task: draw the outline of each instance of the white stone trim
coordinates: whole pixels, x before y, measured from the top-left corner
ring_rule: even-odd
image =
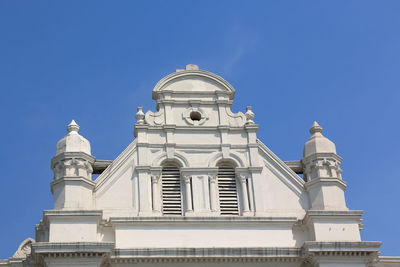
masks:
[[[152,96],[154,100],[159,99],[159,95],[166,84],[172,83],[173,80],[178,79],[189,76],[200,77],[206,78],[211,80],[222,86],[222,87],[226,89],[226,93],[229,97],[229,99],[233,99],[235,93],[235,89],[225,80],[221,77],[213,73],[202,70],[183,70],[185,71],[175,72],[165,77],[159,81],[153,89]],[[199,91],[199,93],[209,93],[209,92]],[[220,94],[224,92],[221,90]],[[166,93],[172,93],[171,91]],[[196,93],[198,92],[193,92]]]
[[[158,217],[160,216],[149,217],[140,216],[136,217],[110,217],[109,221],[111,225],[128,224],[150,224],[154,223],[157,224],[161,223],[166,224],[183,224],[187,225],[192,223],[195,224],[201,223],[220,224],[227,224],[225,223],[245,225],[250,224],[263,224],[267,223],[270,224],[293,225],[301,223],[296,217],[265,217],[243,216],[223,216],[219,217],[213,216],[205,217],[195,217],[191,216],[187,217],[183,216],[166,216]]]
[[[159,262],[182,261],[219,261],[224,262],[229,261],[276,261],[280,262],[289,261],[302,261],[301,252],[299,248],[287,248],[269,247],[265,248],[253,247],[247,247],[245,248],[152,248],[148,249],[143,248],[133,249],[115,249],[110,257],[111,262],[121,263],[132,262],[150,262],[155,261]]]

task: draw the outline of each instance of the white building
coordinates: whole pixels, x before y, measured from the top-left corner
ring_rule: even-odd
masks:
[[[134,134],[135,138],[115,160],[98,160],[92,155],[89,141],[79,134],[79,126],[73,121],[68,126],[68,134],[57,143],[56,154],[50,162],[54,173],[51,189],[54,199],[54,209],[44,211],[42,220],[36,227],[36,238],[24,241],[12,257],[0,262],[0,266],[45,266],[49,267],[108,266],[116,267],[135,266],[313,266],[327,267],[400,266],[400,257],[379,257],[380,242],[362,241],[360,237],[362,211],[348,209],[344,193],[347,183],[342,179],[341,158],[336,153],[335,144],[322,135],[322,127],[315,122],[310,129],[311,137],[305,142],[303,158],[297,161],[283,162],[257,138],[258,125],[254,121],[254,114],[249,106],[245,113],[232,113],[231,107],[235,92],[230,84],[215,74],[200,70],[196,65],[187,65],[184,70],[178,70],[159,81],[153,90],[153,98],[156,102],[157,112],[138,110]],[[96,180],[92,180],[92,173],[100,174]]]

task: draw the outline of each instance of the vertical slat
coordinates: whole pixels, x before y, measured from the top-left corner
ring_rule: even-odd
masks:
[[[180,173],[179,168],[173,166],[169,166],[167,167],[163,167],[162,172],[162,178],[161,176],[162,182],[162,208],[163,214],[168,215],[182,215],[182,207],[181,184]]]
[[[218,168],[218,188],[219,192],[220,212],[221,215],[239,215],[238,202],[237,190],[237,186],[234,167],[222,166]]]

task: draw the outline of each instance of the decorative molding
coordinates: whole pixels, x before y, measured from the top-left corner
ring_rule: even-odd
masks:
[[[21,242],[17,250],[13,255],[12,258],[14,259],[18,258],[19,259],[23,258],[24,259],[28,257],[31,253],[31,248],[33,243],[35,243],[35,240],[31,238],[28,238]]]
[[[151,180],[152,184],[157,184],[161,176],[159,175],[151,175]]]
[[[185,184],[190,184],[191,180],[192,177],[189,175],[185,175],[184,177],[183,175],[183,180]]]
[[[278,248],[274,247],[270,248],[254,248],[250,247],[228,248],[221,247],[223,248],[174,248],[126,249],[115,249],[110,257],[111,262],[119,263],[140,262],[172,262],[176,261],[185,262],[203,261],[216,262],[252,262],[265,261],[288,262],[302,261],[301,252],[300,248]]]
[[[338,220],[349,220],[358,222],[361,231],[362,227],[362,218],[363,210],[336,211],[314,210],[308,210],[303,220],[303,224],[306,225],[316,219],[320,221],[323,220],[334,222]]]
[[[347,186],[347,184],[342,180],[338,178],[315,178],[305,183],[305,188],[308,190],[315,186],[321,186],[321,184],[326,185],[330,185],[334,184],[338,186],[342,189],[344,190]]]
[[[217,174],[211,174],[207,177],[209,177],[209,182],[214,184],[215,183],[217,182]]]
[[[194,126],[203,125],[208,119],[209,121],[209,117],[207,113],[204,109],[197,107],[199,106],[194,106],[192,103],[192,106],[186,109],[182,114],[182,118],[190,125],[196,125]],[[201,119],[199,120],[192,120],[191,117],[191,113],[193,112],[197,112],[201,115]]]
[[[157,224],[162,223],[166,224],[170,223],[174,224],[177,223],[182,223],[187,224],[192,223],[196,224],[200,222],[206,222],[212,224],[224,224],[229,223],[236,224],[261,224],[270,223],[286,225],[294,225],[300,223],[296,217],[274,217],[234,216],[223,216],[219,217],[215,216],[209,217],[194,217],[176,216],[149,217],[139,216],[137,217],[110,217],[109,221],[112,225],[123,224],[128,224],[155,223]]]
[[[149,125],[161,125],[165,123],[164,116],[164,110],[160,110],[156,112],[153,112],[149,110],[149,111],[146,112],[145,117],[145,122]]]
[[[114,243],[96,242],[75,242],[67,243],[45,242],[37,242],[32,245],[32,250],[33,254],[40,255],[47,258],[69,258],[73,257],[75,258],[80,257],[84,258],[91,257],[101,257],[105,255],[110,254],[114,247]]]

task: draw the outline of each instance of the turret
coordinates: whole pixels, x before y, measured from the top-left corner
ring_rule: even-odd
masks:
[[[54,205],[55,209],[86,209],[91,208],[93,204],[92,195],[94,186],[94,182],[91,180],[92,172],[93,172],[92,165],[96,159],[91,154],[90,142],[78,133],[80,128],[74,120],[67,127],[68,134],[57,143],[56,155],[53,158],[51,162],[51,167],[54,173],[54,179],[51,183],[51,189],[54,196]]]
[[[346,185],[342,178],[340,165],[342,159],[336,153],[336,147],[334,143],[324,136],[322,134],[322,127],[315,121],[310,130],[311,136],[307,142],[305,143],[302,162],[304,169],[304,174],[306,182],[306,187],[310,197],[311,205],[311,209],[316,210],[347,210],[345,201],[344,192]]]

